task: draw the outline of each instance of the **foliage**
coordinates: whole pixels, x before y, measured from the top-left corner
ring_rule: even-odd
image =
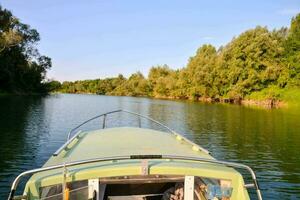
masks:
[[[148,79],[152,93],[149,95],[156,97],[164,97],[164,98],[168,97],[172,97],[176,96],[176,85],[178,73],[175,71],[171,69],[167,65],[163,65],[163,66],[152,67],[148,75]]]
[[[109,78],[101,80],[99,79],[93,80],[89,80],[70,82],[66,81],[61,84],[60,90],[61,92],[70,93],[85,93],[104,94],[108,94],[114,90],[119,86],[123,84],[126,80],[123,75],[119,75],[118,77],[114,78]]]
[[[286,102],[287,102],[290,104],[295,104],[299,105],[300,99],[300,89],[296,87],[288,88],[280,88],[275,86],[271,86],[271,87],[263,89],[263,90],[251,93],[251,94],[245,97],[247,99],[260,100],[258,101],[269,99],[273,99],[280,100]]]
[[[222,51],[223,57],[223,65],[227,75],[227,84],[229,97],[237,96],[242,97],[252,92],[261,90],[273,84],[283,86],[287,83],[279,83],[278,80],[283,73],[284,75],[286,69],[282,63],[282,56],[283,48],[281,47],[280,40],[277,35],[270,32],[265,27],[256,27],[255,29],[249,30],[243,33],[237,38],[231,41]]]
[[[59,81],[53,80],[52,81],[48,81],[45,85],[46,85],[47,91],[56,91],[60,89],[61,87],[61,83]]]
[[[120,95],[139,96],[147,96],[150,92],[150,87],[148,82],[143,75],[139,72],[136,73],[131,75],[127,81],[124,81],[113,90],[110,92],[109,93],[109,94],[114,95]]]
[[[289,71],[289,78],[293,79],[292,84],[296,84],[296,85],[300,86],[300,14],[299,14],[294,18],[292,20],[291,25],[286,41],[284,42],[285,54],[285,63],[288,67]]]
[[[278,30],[269,30],[265,27],[258,26],[255,28],[246,31],[218,50],[213,46],[209,44],[205,44],[197,50],[196,54],[189,59],[187,66],[179,70],[174,70],[166,65],[153,67],[151,68],[147,79],[139,72],[132,75],[127,79],[122,76],[117,78],[69,82],[63,82],[61,92],[82,93],[92,93],[116,95],[144,96],[168,98],[183,98],[196,99],[203,98],[218,99],[222,98],[237,99],[249,98],[258,99],[286,99],[290,90],[300,90],[300,14],[292,19],[290,28],[282,28]]]
[[[46,92],[46,88],[44,82],[46,72],[51,66],[51,59],[45,56],[40,55],[35,45],[40,39],[38,32],[34,29],[30,28],[30,26],[22,23],[9,11],[0,7],[0,91],[5,92],[30,93]]]
[[[185,88],[187,90],[186,93],[188,97],[193,99],[201,97],[213,97],[219,95],[215,88],[214,82],[216,77],[216,70],[217,52],[215,48],[211,45],[204,45],[198,49],[196,55],[190,58],[189,62],[185,71],[182,75],[182,79],[181,87]]]

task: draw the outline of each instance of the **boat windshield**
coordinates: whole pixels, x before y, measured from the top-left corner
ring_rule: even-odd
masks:
[[[60,200],[64,199],[69,200],[84,200],[88,199],[109,200],[145,200],[149,199],[154,200],[181,200],[185,199],[204,200],[212,199],[217,200],[230,200],[232,192],[231,181],[227,180],[210,179],[201,177],[191,176],[179,176],[174,175],[170,176],[156,175],[151,175],[149,176],[127,176],[103,178],[67,183],[65,187],[62,184],[43,187],[39,189],[40,195],[40,200]],[[187,198],[192,196],[194,198]]]

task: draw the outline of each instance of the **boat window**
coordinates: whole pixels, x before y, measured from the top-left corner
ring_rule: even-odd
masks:
[[[65,191],[65,195],[67,192],[68,199],[73,200],[84,200],[88,199],[88,181],[86,180],[82,181],[76,181],[71,183],[67,183],[67,191]],[[43,200],[62,200],[63,198],[62,188],[62,184],[57,184],[59,185],[54,185],[40,188],[40,199]]]
[[[186,199],[201,200],[230,200],[232,192],[231,181],[192,176],[179,176],[171,175],[173,176],[157,175],[149,175],[145,176],[130,176],[112,177],[104,178],[73,182],[67,184],[67,191],[65,191],[66,200],[85,200],[89,199],[110,200],[182,200]],[[62,184],[40,188],[40,200],[63,200],[62,188]]]
[[[227,180],[223,180],[213,179],[198,177],[194,177],[194,200],[230,200],[232,193],[231,181]]]
[[[231,194],[232,194],[231,181],[227,180],[221,180],[190,176],[163,176],[159,175],[155,176],[146,176],[129,176],[108,178],[100,179],[100,183],[105,184],[106,186],[104,198],[100,200],[182,200],[186,199],[203,200],[230,200]]]

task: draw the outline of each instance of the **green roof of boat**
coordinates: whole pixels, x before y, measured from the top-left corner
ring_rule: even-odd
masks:
[[[44,167],[81,160],[119,156],[138,155],[163,155],[186,156],[196,157],[210,159],[214,158],[195,144],[183,137],[175,134],[147,129],[126,127],[120,128],[111,128],[85,132],[79,134],[56,155],[52,155],[50,159],[45,163]],[[149,174],[174,175],[189,175],[219,179],[232,180],[232,188],[240,188],[232,191],[232,200],[249,199],[242,176],[235,169],[221,165],[217,165],[210,163],[178,160],[158,159],[149,159]],[[96,163],[85,164],[78,166],[68,167],[68,174],[67,181],[74,181],[90,179],[100,177],[108,177],[134,175],[141,175],[141,161],[137,160],[121,160],[119,161],[107,161]],[[56,184],[62,183],[63,179],[62,173],[64,169],[55,169],[34,174],[27,183],[25,190],[30,199],[39,199],[39,193],[38,188]]]
[[[213,159],[210,155],[198,148],[198,145],[189,142],[180,136],[165,132],[148,129],[129,127],[124,127],[120,128],[112,128],[80,133],[79,135],[56,156],[52,156],[51,159],[43,166],[47,166],[87,159],[128,155],[165,155],[188,156],[205,158],[209,158]]]

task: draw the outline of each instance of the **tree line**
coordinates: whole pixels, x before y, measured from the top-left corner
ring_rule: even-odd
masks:
[[[21,94],[36,93],[43,93],[49,91],[49,85],[45,82],[47,70],[51,68],[51,60],[49,57],[41,55],[36,47],[37,42],[41,39],[39,33],[28,25],[23,23],[8,10],[1,7],[0,4],[0,93],[17,93]]]
[[[278,30],[269,30],[265,27],[257,26],[256,28],[245,31],[226,45],[217,49],[208,43],[199,48],[194,56],[190,57],[187,66],[181,69],[175,70],[166,65],[152,67],[147,77],[145,77],[139,72],[132,74],[128,79],[122,75],[112,78],[76,81],[72,82],[55,83],[55,88],[62,92],[69,93],[88,93],[108,95],[143,96],[166,98],[191,99],[241,99],[253,96],[262,96],[262,98],[280,98],[281,91],[291,88],[300,88],[300,13],[292,19],[289,29],[284,27]]]

